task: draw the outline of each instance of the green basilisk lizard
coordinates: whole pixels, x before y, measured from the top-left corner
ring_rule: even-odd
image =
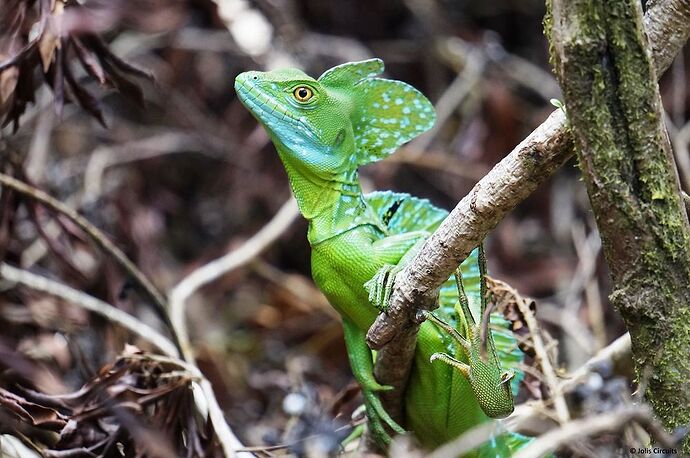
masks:
[[[370,428],[379,443],[390,441],[385,425],[400,433],[410,429],[425,447],[435,447],[488,420],[506,416],[513,411],[513,394],[519,377],[512,377],[522,357],[502,317],[491,317],[493,328],[486,340],[487,356],[481,357],[479,324],[486,305],[482,278],[484,266],[477,248],[460,267],[455,276],[444,284],[439,297],[440,308],[420,328],[412,370],[405,394],[404,419],[400,426],[384,410],[377,393],[390,388],[377,383],[373,374],[373,356],[364,339],[367,330],[385,306],[397,272],[448,214],[425,200],[394,192],[361,193],[357,167],[386,158],[399,146],[431,128],[436,118],[433,106],[418,90],[403,82],[375,77],[383,72],[383,63],[379,58],[336,66],[315,79],[296,69],[241,73],[234,85],[240,100],[266,129],[280,156],[302,215],[309,221],[308,239],[312,249],[312,274],[315,282],[341,316],[351,368],[362,389]],[[526,441],[522,436],[505,432],[485,444],[477,453],[483,456],[507,456]]]

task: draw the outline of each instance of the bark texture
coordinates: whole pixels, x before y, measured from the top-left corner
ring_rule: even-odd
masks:
[[[546,22],[547,35],[550,39],[553,63],[564,94],[579,161],[602,239],[605,255],[612,274],[614,289],[611,299],[623,317],[631,335],[633,355],[638,376],[646,388],[646,398],[667,427],[676,428],[690,423],[690,270],[690,231],[669,140],[663,122],[663,114],[652,53],[643,25],[641,5],[638,0],[553,0]],[[685,453],[690,452],[690,441],[685,441]]]

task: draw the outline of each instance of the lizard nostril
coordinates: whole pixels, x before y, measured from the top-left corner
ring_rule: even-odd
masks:
[[[256,80],[259,78],[257,76],[252,76],[254,77],[251,79]]]

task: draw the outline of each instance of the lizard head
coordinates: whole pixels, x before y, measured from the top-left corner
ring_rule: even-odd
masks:
[[[288,153],[288,158],[293,164],[305,167],[318,175],[322,175],[340,171],[344,165],[344,154],[340,154],[342,150],[352,149],[353,145],[352,131],[344,120],[348,119],[351,107],[348,99],[330,91],[319,82],[296,68],[266,72],[251,71],[240,74],[235,80],[235,89],[241,101],[266,129],[274,143]]]
[[[235,88],[241,101],[265,127],[274,143],[289,156],[285,159],[314,175],[328,179],[338,175],[356,170],[358,166],[382,159],[403,144],[431,127],[435,119],[434,107],[424,96],[411,86],[398,81],[374,78],[383,71],[383,63],[379,58],[335,66],[315,80],[296,68],[264,72],[251,71],[240,74],[235,80]]]

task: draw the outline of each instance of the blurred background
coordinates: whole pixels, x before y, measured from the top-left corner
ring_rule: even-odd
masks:
[[[379,56],[386,64],[386,76],[412,83],[437,105],[438,122],[434,130],[410,143],[389,159],[361,170],[366,189],[388,189],[425,197],[450,210],[480,178],[550,114],[561,92],[549,69],[547,44],[542,32],[543,2],[531,0],[341,0],[234,0],[58,1],[0,0],[0,26],[0,163],[1,171],[33,184],[75,209],[103,231],[166,293],[193,270],[241,246],[270,221],[291,195],[285,173],[264,131],[240,104],[232,89],[235,76],[245,70],[297,66],[314,76],[339,63]],[[330,419],[339,416],[346,424],[358,403],[337,315],[311,282],[305,221],[294,217],[280,227],[275,242],[241,266],[204,286],[188,300],[189,329],[200,367],[212,383],[231,426],[245,444],[259,446],[291,443],[318,433],[331,447],[343,438]],[[573,160],[517,208],[493,231],[486,242],[490,274],[536,300],[537,315],[556,345],[550,346],[563,370],[575,369],[625,330],[606,298],[611,288],[588,200]],[[0,279],[0,387],[14,390],[16,384],[49,393],[75,391],[121,352],[125,342],[137,343],[125,331],[68,303]],[[3,189],[0,198],[0,256],[4,262],[57,280],[110,303],[164,331],[149,305],[113,259],[94,247],[74,225],[26,197]],[[690,190],[688,47],[660,82],[683,185]],[[528,377],[521,399],[540,396],[539,384]]]

